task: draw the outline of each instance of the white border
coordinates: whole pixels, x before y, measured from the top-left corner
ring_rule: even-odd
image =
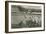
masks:
[[[31,4],[19,3],[9,3],[9,32],[20,31],[27,31],[31,30],[29,31],[36,30],[43,30],[44,28],[44,8],[42,7],[45,7],[41,4]],[[15,29],[11,29],[11,5],[23,5],[34,6],[41,6],[42,8],[41,7],[42,11],[42,27],[36,28],[25,28]]]

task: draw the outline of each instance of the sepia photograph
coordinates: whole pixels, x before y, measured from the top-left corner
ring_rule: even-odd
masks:
[[[27,6],[23,5],[25,6],[21,5],[23,6],[19,5],[11,5],[11,28],[30,28],[37,27],[41,27],[42,18],[41,14],[42,10],[41,11],[41,6]]]
[[[27,2],[8,2],[8,14],[7,12],[8,16],[8,32],[16,32],[19,31],[17,32],[26,31],[42,31],[43,30],[44,32],[44,3],[39,3]]]

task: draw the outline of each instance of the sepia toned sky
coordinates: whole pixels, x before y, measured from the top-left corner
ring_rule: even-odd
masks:
[[[41,6],[20,6],[27,9],[41,9]]]
[[[13,5],[11,6],[15,8],[16,6],[20,6],[27,9],[41,9],[41,6],[33,6],[21,5]]]

